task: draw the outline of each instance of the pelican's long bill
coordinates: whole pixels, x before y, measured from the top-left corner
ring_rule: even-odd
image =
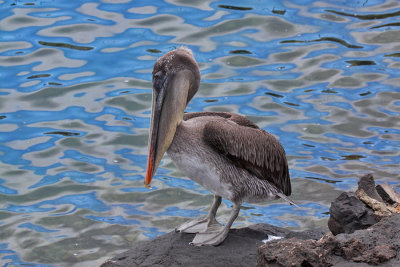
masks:
[[[187,76],[188,72],[186,70],[182,70],[175,73],[166,74],[161,71],[159,71],[153,74],[152,112],[149,139],[149,148],[145,181],[145,186],[149,187],[151,180],[157,169],[163,156],[172,142],[177,127],[182,120],[185,107],[186,107],[189,84],[189,80]]]

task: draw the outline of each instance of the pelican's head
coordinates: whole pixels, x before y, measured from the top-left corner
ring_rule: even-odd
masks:
[[[167,53],[158,59],[153,68],[153,78],[152,111],[149,141],[149,151],[147,165],[147,169],[145,181],[145,185],[149,186],[152,178],[164,154],[171,144],[177,127],[182,121],[185,108],[197,91],[200,83],[200,72],[197,64],[190,49],[184,47],[180,47]]]

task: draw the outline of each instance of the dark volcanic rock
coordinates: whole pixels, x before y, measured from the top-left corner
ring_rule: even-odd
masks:
[[[400,205],[400,194],[395,191],[389,184],[386,183],[376,186],[376,189],[379,194],[385,202],[392,205],[392,204],[399,203]]]
[[[351,234],[341,234],[334,236],[329,233],[319,240],[300,240],[296,238],[274,241],[265,244],[259,248],[259,256],[257,266],[296,266],[300,267],[307,266],[366,266],[370,265],[389,266],[400,266],[400,214],[393,214],[392,216],[383,218],[381,221],[365,230],[358,230]]]
[[[373,176],[370,174],[368,174],[361,177],[358,182],[358,190],[362,189],[363,190],[364,190],[367,195],[372,198],[378,201],[383,202],[384,202],[380,195],[378,193],[375,186],[375,182]]]
[[[341,233],[351,233],[359,229],[364,229],[376,223],[377,221],[372,210],[359,200],[355,193],[351,192],[343,192],[335,201],[331,203],[330,212],[330,218],[328,222],[328,226],[331,231],[334,235]]]
[[[290,239],[267,243],[259,248],[259,258],[256,267],[269,266],[319,266],[330,266],[327,260],[327,255],[332,251],[336,244],[330,243],[328,248],[322,247],[322,242],[309,239],[307,240],[300,240],[296,238],[292,238]]]
[[[266,239],[268,235],[281,236],[287,238],[295,238],[299,240],[311,238],[319,239],[324,234],[320,231],[314,231],[296,232],[266,224],[257,224],[249,227],[238,229],[231,229],[228,238],[219,246],[215,247],[209,246],[197,247],[189,245],[195,234],[187,234],[172,232],[162,236],[158,237],[153,240],[140,243],[134,248],[115,257],[107,261],[100,266],[104,267],[131,266],[237,266],[255,266],[257,259],[257,248],[263,244],[262,240]]]

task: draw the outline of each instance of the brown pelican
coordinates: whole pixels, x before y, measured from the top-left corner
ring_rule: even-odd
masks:
[[[214,200],[208,215],[204,218],[196,219],[179,226],[176,230],[180,232],[197,233],[192,244],[197,245],[217,245],[224,241],[232,224],[239,214],[241,203],[246,202],[258,202],[280,197],[293,204],[288,197],[291,193],[291,187],[287,161],[284,150],[278,140],[246,118],[237,114],[221,112],[200,112],[184,114],[184,110],[199,88],[200,80],[200,72],[191,50],[181,47],[167,53],[156,61],[153,71],[153,87],[151,124],[149,140],[149,150],[145,185],[148,186],[165,152],[169,155],[179,169],[186,175],[214,194]],[[220,225],[216,219],[216,213],[222,197],[231,201],[234,205],[229,219],[225,226]]]

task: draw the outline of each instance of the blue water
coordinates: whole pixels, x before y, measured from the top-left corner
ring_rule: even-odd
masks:
[[[206,214],[213,197],[208,192],[181,174],[168,157],[164,158],[150,190],[143,187],[147,148],[147,141],[151,103],[151,73],[154,62],[163,54],[181,45],[191,47],[201,68],[202,86],[187,111],[229,111],[243,114],[280,139],[288,155],[294,198],[300,205],[300,209],[278,201],[256,205],[244,205],[235,227],[262,222],[298,230],[316,228],[325,229],[330,203],[340,192],[356,188],[358,177],[371,172],[378,183],[387,182],[399,189],[400,137],[400,1],[184,1],[180,0],[158,1],[105,0],[101,1],[2,0],[0,4],[0,262],[5,266],[96,266],[117,253],[128,249],[141,240],[147,240],[169,231],[190,218]],[[222,221],[228,219],[231,203],[225,200],[218,213]]]

